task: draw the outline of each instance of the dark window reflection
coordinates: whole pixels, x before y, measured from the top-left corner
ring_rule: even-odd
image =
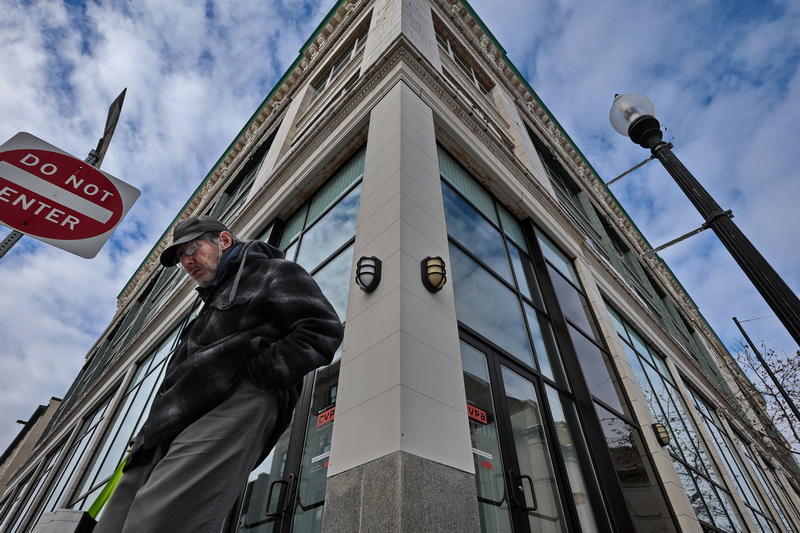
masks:
[[[587,334],[592,336],[597,340],[602,339],[602,336],[596,327],[588,302],[584,296],[571,284],[554,269],[548,264],[548,270],[562,311],[566,318],[570,320]]]
[[[596,404],[595,405],[611,455],[614,466],[618,474],[628,508],[639,530],[644,531],[652,530],[647,524],[661,525],[669,515],[663,495],[654,480],[654,475],[640,452],[645,449],[639,431],[616,415]]]
[[[505,252],[501,233],[471,206],[448,186],[443,183],[443,190],[445,211],[448,234],[464,246],[486,265],[511,283],[513,283],[508,259]]]
[[[622,414],[622,405],[609,366],[607,355],[590,340],[569,325],[569,333],[588,387],[593,396]]]
[[[518,288],[522,294],[526,296],[541,310],[545,310],[543,299],[541,295],[538,283],[535,277],[532,263],[530,257],[516,246],[509,242],[508,246],[513,268],[517,279]]]
[[[343,199],[309,230],[302,237],[297,262],[308,270],[314,270],[320,263],[326,259],[335,251],[353,237],[355,233],[360,195],[360,186],[358,186]]]
[[[451,244],[450,255],[452,264],[457,316],[459,320],[505,350],[529,365],[534,366],[531,349],[517,296],[480,266],[469,258],[455,246]]]

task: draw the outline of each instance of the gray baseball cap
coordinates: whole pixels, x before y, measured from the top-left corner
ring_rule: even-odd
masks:
[[[162,253],[160,257],[160,263],[166,267],[175,266],[175,262],[177,250],[181,245],[194,240],[206,233],[212,232],[217,234],[224,231],[231,232],[221,221],[207,215],[200,215],[202,216],[188,218],[178,223],[175,227],[173,233],[173,242]]]

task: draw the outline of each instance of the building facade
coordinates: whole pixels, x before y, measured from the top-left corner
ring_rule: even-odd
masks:
[[[266,460],[254,470],[226,526],[226,532],[589,532],[800,531],[800,472],[755,403],[741,402],[732,359],[659,257],[640,259],[648,246],[589,164],[508,59],[497,40],[463,0],[342,0],[332,9],[293,64],[175,217],[214,214],[243,238],[268,240],[312,273],[345,322],[345,340],[333,363],[308,376],[292,425]],[[181,325],[188,318],[194,297],[192,282],[177,269],[163,269],[157,258],[170,239],[166,231],[118,298],[118,313],[87,355],[86,363],[26,462],[13,472],[0,500],[0,531],[31,531],[61,509],[87,510],[122,457],[128,441],[142,424]],[[360,258],[380,259],[381,275],[377,288],[367,294],[354,281]],[[442,258],[447,279],[441,290],[423,282],[427,258]]]

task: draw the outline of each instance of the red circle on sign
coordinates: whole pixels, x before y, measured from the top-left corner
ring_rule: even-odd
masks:
[[[5,162],[31,175],[24,180],[18,179],[11,181],[0,173],[0,220],[3,224],[37,237],[64,240],[86,239],[101,235],[113,229],[120,220],[123,212],[123,201],[115,185],[100,171],[88,164],[65,154],[39,149],[8,150],[0,154],[0,162]]]

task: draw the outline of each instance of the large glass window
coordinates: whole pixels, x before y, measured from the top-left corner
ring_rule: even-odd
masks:
[[[514,531],[604,530],[610,522],[609,508],[627,525],[631,516],[638,530],[645,531],[672,521],[637,430],[624,407],[622,392],[572,261],[546,237],[537,249],[532,225],[526,228],[440,145],[439,160],[457,316],[463,332],[462,338],[478,338],[461,344],[475,457],[481,516],[484,532],[509,531],[508,522]],[[606,466],[608,456],[593,448],[605,440],[595,435],[589,440],[586,425],[596,413],[586,411],[586,383],[598,409],[603,409],[604,422],[592,421],[593,427],[609,429],[608,444],[618,447],[613,469]],[[604,487],[613,487],[619,477],[634,467],[637,474],[619,482],[629,507],[610,501]],[[628,430],[627,442],[622,444],[613,429]],[[504,499],[498,488],[504,476],[508,484]],[[487,358],[493,371],[483,372],[481,360]],[[474,347],[486,342],[485,356]],[[581,400],[574,385],[580,383]]]
[[[287,220],[283,227],[278,247],[284,251],[287,259],[295,261],[311,273],[338,313],[341,320],[345,320],[350,271],[352,267],[353,250],[363,174],[365,150],[363,148],[349,160],[304,204]]]
[[[124,394],[101,444],[94,453],[92,460],[82,478],[68,506],[74,509],[86,510],[92,503],[122,459],[129,443],[143,425],[156,391],[162,380],[167,358],[173,347],[177,333],[177,329],[159,345],[154,352],[139,365]]]
[[[446,221],[450,240],[450,258],[457,316],[461,326],[493,346],[484,353],[467,343],[461,343],[477,477],[476,479],[483,531],[566,531],[578,523],[586,531],[596,530],[607,518],[580,422],[573,409],[570,387],[521,224],[440,147],[439,156]],[[492,378],[486,364],[495,369]]]
[[[62,454],[64,447],[64,442],[53,451],[50,452],[44,460],[43,465],[37,473],[31,484],[31,490],[25,497],[24,501],[16,511],[14,521],[10,522],[11,517],[10,514],[4,517],[2,525],[0,525],[0,531],[22,531],[19,527],[38,496],[44,487],[46,482]],[[34,523],[38,516],[29,522]]]
[[[537,230],[536,235],[546,261],[548,273],[562,312],[566,320],[568,332],[589,391],[598,402],[620,415],[625,415],[624,405],[624,396],[621,390],[616,372],[604,344],[602,335],[581,284],[574,265],[564,252],[542,233]]]
[[[657,477],[632,414],[627,408],[617,374],[573,262],[556,244],[537,229],[536,235],[546,262],[548,273],[566,322],[566,328],[585,383],[594,401],[594,406],[622,492],[628,511],[638,530],[648,531],[655,527],[660,528],[671,520],[663,492],[656,481]]]
[[[623,347],[629,358],[642,389],[654,419],[665,426],[670,436],[668,447],[676,469],[698,518],[703,523],[725,532],[747,531],[741,518],[736,511],[731,494],[723,483],[716,465],[712,460],[706,444],[695,427],[693,419],[671,373],[663,360],[610,305],[609,310]]]
[[[760,531],[768,532],[777,531],[777,527],[758,489],[758,485],[748,472],[736,447],[724,427],[716,412],[694,389],[687,385],[692,397],[694,404],[707,431],[713,440],[735,483],[739,494],[747,507],[747,511]],[[756,462],[751,460],[750,463],[758,477],[761,473]],[[769,486],[762,477],[761,484],[767,490]]]
[[[55,481],[43,501],[39,514],[53,511],[66,505],[65,494],[68,487],[74,482],[74,478],[81,473],[76,470],[78,466],[85,457],[86,452],[94,442],[97,435],[98,427],[103,419],[111,399],[109,396],[84,419],[73,441],[65,453],[65,461],[62,465]]]
[[[288,530],[308,532],[320,532],[325,499],[328,461],[335,412],[341,351],[341,347],[331,364],[316,371],[312,379],[307,378],[305,389],[311,388],[308,406],[299,405],[289,430],[285,432],[267,458],[251,472],[239,506],[235,511],[236,531],[244,533],[275,533]],[[282,225],[281,235],[277,238],[278,247],[284,251],[287,259],[296,261],[310,272],[343,321],[345,319],[365,153],[363,149],[349,160]],[[268,231],[261,238],[269,238],[272,231]]]
[[[32,481],[32,477],[30,476],[17,484],[17,486],[4,509],[4,516],[2,516],[2,522],[0,522],[0,531],[12,531],[11,526],[19,515],[20,507],[24,507],[25,498],[24,498]]]

